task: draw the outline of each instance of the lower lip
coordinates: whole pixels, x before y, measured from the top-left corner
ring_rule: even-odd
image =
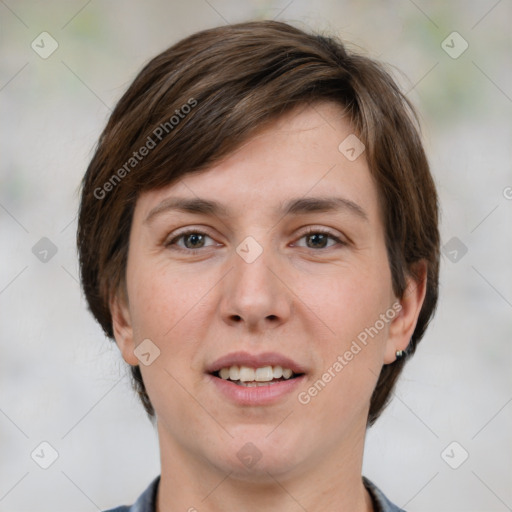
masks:
[[[220,392],[229,399],[239,405],[255,406],[272,404],[277,402],[290,393],[302,383],[305,377],[304,375],[291,379],[278,382],[264,386],[258,386],[248,387],[236,384],[229,380],[222,379],[213,375],[209,374],[207,376]]]

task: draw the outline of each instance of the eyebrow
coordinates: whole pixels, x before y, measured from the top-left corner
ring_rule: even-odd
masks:
[[[368,216],[364,209],[356,203],[348,199],[340,197],[303,197],[288,200],[278,208],[277,213],[286,216],[322,212],[326,213],[340,211],[351,213],[363,220],[368,221]],[[148,223],[157,216],[165,212],[172,211],[179,211],[187,213],[229,217],[230,213],[229,208],[218,201],[199,198],[186,198],[174,197],[165,199],[151,210],[144,221],[144,223]]]

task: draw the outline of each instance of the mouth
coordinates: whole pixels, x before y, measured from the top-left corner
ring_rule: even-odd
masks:
[[[306,379],[306,369],[291,359],[283,355],[273,352],[268,352],[257,354],[251,354],[244,351],[228,354],[218,359],[205,368],[207,376],[216,391],[230,402],[240,406],[261,406],[275,404],[287,399]]]
[[[277,383],[294,379],[301,377],[305,373],[296,373],[289,368],[284,368],[279,365],[272,366],[270,365],[254,368],[242,365],[233,365],[221,368],[221,369],[210,373],[215,377],[230,382],[239,386],[248,387],[258,387],[275,385]]]

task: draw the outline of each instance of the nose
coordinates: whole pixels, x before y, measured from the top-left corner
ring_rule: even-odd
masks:
[[[246,331],[258,332],[270,328],[275,328],[287,321],[290,316],[293,294],[286,282],[286,278],[277,256],[273,255],[270,248],[265,248],[253,262],[250,258],[243,257],[234,250],[232,258],[232,270],[228,273],[224,282],[223,295],[221,301],[221,312],[223,321],[232,326],[238,324],[242,325]]]

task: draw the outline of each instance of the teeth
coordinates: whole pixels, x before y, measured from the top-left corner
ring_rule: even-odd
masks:
[[[255,379],[255,370],[251,368],[243,366],[241,366],[239,372],[239,380],[243,382],[252,381],[256,380]]]
[[[280,366],[277,366],[273,367],[273,377],[277,379],[282,377],[283,375],[283,368]]]
[[[255,380],[259,382],[266,382],[270,381],[274,378],[273,375],[273,370],[271,366],[267,366],[260,368],[256,369],[255,374]]]
[[[245,387],[255,387],[266,386],[270,385],[267,383],[259,382],[242,382],[239,384]],[[273,384],[269,384],[271,385]]]
[[[230,380],[235,380],[233,381],[239,380],[240,371],[238,366],[233,366],[228,369],[228,376]]]
[[[219,370],[219,377],[225,380],[237,381],[249,386],[264,385],[259,383],[266,383],[270,382],[274,379],[281,379],[279,378],[290,379],[294,373],[291,369],[278,366],[267,366],[254,369],[249,367],[235,365],[230,367],[225,367]]]

